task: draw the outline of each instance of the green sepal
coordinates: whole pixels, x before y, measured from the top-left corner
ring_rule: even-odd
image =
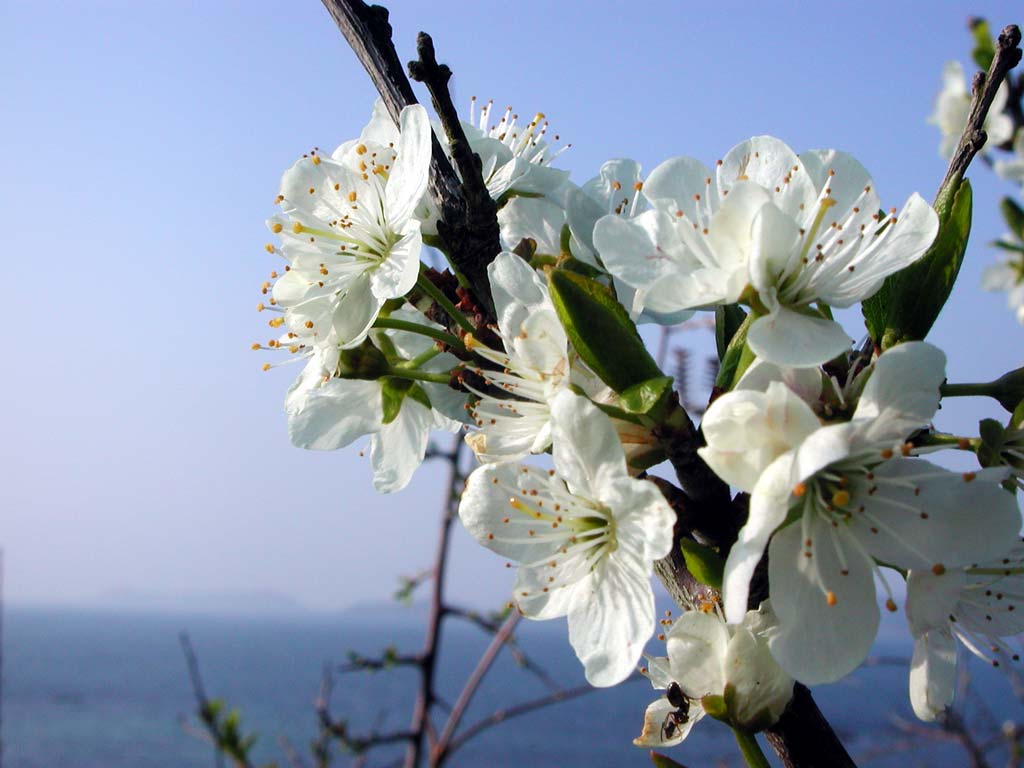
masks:
[[[383,376],[389,366],[385,354],[368,339],[356,348],[340,350],[337,375],[342,378],[349,378],[374,380]],[[378,334],[378,342],[386,346],[390,345],[393,351],[393,346],[385,334]]]
[[[433,408],[428,395],[422,386],[422,385],[414,381],[407,395],[408,399],[415,401],[429,410]]]
[[[594,280],[568,269],[554,269],[549,272],[549,291],[559,318],[573,347],[587,365],[613,390],[620,393],[641,382],[663,375],[646,348],[627,312],[617,301],[609,288]]]
[[[731,341],[746,319],[747,314],[738,304],[719,305],[715,309],[715,332],[717,352],[719,361],[723,361]]]
[[[686,767],[668,757],[652,750],[649,754],[652,763],[658,768],[684,768]]]
[[[581,260],[574,257],[564,255],[558,259],[557,266],[562,268],[590,278],[606,277],[606,273],[600,269]]]
[[[964,178],[952,180],[940,190],[934,205],[939,221],[939,228],[935,240],[921,259],[901,271],[889,276],[875,295],[863,302],[862,309],[868,331],[874,343],[884,351],[904,341],[924,339],[949,296],[963,261],[971,228],[972,192],[969,180]]]
[[[738,379],[754,360],[754,356],[746,343],[747,332],[756,316],[752,311],[746,316],[729,341],[725,354],[721,358],[721,364],[715,382],[715,387],[723,391],[728,391],[732,389]]]
[[[988,22],[982,18],[974,18],[969,21],[969,28],[975,43],[972,53],[972,58],[977,66],[987,73],[995,54],[995,50]]]
[[[700,699],[702,707],[707,715],[722,722],[729,722],[728,708],[724,697],[720,695],[709,694],[704,696]]]
[[[383,379],[381,392],[383,415],[383,424],[388,424],[396,419],[400,411],[403,401],[413,387],[414,381],[397,377],[388,377]]]
[[[699,582],[718,590],[722,588],[725,561],[719,554],[712,549],[689,539],[680,540],[680,546],[687,569]]]
[[[1004,197],[1000,203],[1000,208],[1006,221],[1007,225],[1020,241],[1024,241],[1024,210],[1012,199],[1008,197]]]
[[[560,232],[560,247],[561,253],[568,256],[572,256],[571,243],[572,238],[571,229],[567,223],[563,225],[563,226]]]
[[[664,412],[673,390],[674,379],[669,376],[660,376],[631,386],[620,395],[620,403],[625,411],[639,415],[648,416],[655,421],[663,420]]]

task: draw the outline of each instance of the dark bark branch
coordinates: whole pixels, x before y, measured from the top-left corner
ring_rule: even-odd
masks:
[[[995,43],[995,54],[987,74],[980,72],[976,73],[972,81],[972,91],[970,107],[966,125],[957,147],[951,159],[947,173],[940,187],[940,193],[953,181],[963,176],[972,160],[986,142],[987,135],[983,128],[984,122],[999,87],[1010,71],[1020,62],[1022,53],[1019,47],[1021,40],[1021,33],[1017,25],[1009,25],[1002,30]]]
[[[470,150],[447,90],[447,81],[451,74],[447,66],[437,64],[430,37],[422,33],[418,42],[420,61],[412,63],[411,68],[424,79],[452,145],[451,149],[460,169],[462,181],[454,170],[437,138],[433,136],[430,188],[441,217],[438,229],[447,246],[447,255],[453,266],[466,278],[478,301],[488,313],[487,322],[494,322],[493,304],[485,267],[501,251],[495,204],[491,199],[481,176],[479,160]],[[387,9],[379,6],[370,6],[360,0],[322,0],[325,6],[372,80],[396,124],[402,108],[418,102],[393,45]]]
[[[418,61],[409,62],[409,72],[412,78],[426,86],[447,137],[452,156],[462,180],[458,196],[447,189],[439,190],[435,194],[443,222],[438,229],[450,249],[450,256],[493,318],[494,314],[486,267],[501,250],[496,204],[490,195],[482,175],[480,157],[473,153],[447,87],[452,73],[448,66],[437,62],[432,38],[422,31],[417,38]]]
[[[855,768],[855,764],[814,701],[809,690],[799,682],[794,689],[794,696],[787,709],[777,723],[766,730],[765,736],[786,768],[815,768],[827,766],[831,768]]]

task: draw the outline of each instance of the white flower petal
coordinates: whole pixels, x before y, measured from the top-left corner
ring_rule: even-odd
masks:
[[[800,159],[785,143],[771,136],[759,136],[740,143],[728,152],[717,169],[718,186],[721,191],[729,190],[730,198],[739,184],[748,179],[771,193],[773,202],[789,216],[798,218],[802,212],[811,208],[817,196],[812,180],[804,170]]]
[[[730,550],[725,565],[723,581],[723,596],[727,621],[738,624],[746,617],[750,581],[772,534],[786,519],[793,486],[792,476],[796,453],[790,452],[781,456],[766,468],[758,481],[750,498],[748,519]]]
[[[382,426],[380,430],[371,440],[371,461],[374,471],[374,487],[378,492],[389,493],[400,490],[405,487],[423,460],[433,419],[431,410],[411,398],[407,397],[403,400],[398,416],[390,423]]]
[[[750,326],[747,337],[748,346],[757,355],[779,365],[791,367],[810,367],[820,365],[847,351],[852,341],[839,323],[824,318],[811,316],[780,306],[770,314],[759,317]]]
[[[624,453],[611,420],[585,398],[564,389],[550,403],[551,413],[554,463],[559,473],[567,482],[572,492],[594,500],[601,499],[603,489],[613,484],[616,479],[627,476]]]
[[[875,638],[880,618],[876,601],[871,562],[855,547],[842,544],[843,532],[832,528],[829,523],[816,516],[806,532],[812,542],[811,557],[805,557],[804,536],[800,522],[792,523],[776,533],[769,546],[769,579],[773,607],[779,620],[780,632],[769,640],[772,654],[781,667],[794,678],[809,685],[836,681],[855,669],[865,658]],[[840,541],[840,550],[836,549],[835,540]]]
[[[663,162],[653,169],[643,185],[642,194],[657,207],[674,212],[681,211],[690,222],[698,221],[703,214],[709,201],[717,201],[718,193],[716,179],[705,165],[692,157],[676,157]]]
[[[1015,498],[998,484],[1006,476],[1003,469],[991,469],[970,473],[952,472],[923,460],[894,458],[875,468],[870,482],[877,490],[871,492],[869,487],[854,490],[849,528],[876,559],[904,568],[927,569],[937,564],[949,567],[990,560],[1002,555],[1015,540],[1021,528],[1021,515]]]
[[[635,558],[622,549],[611,553],[595,566],[594,577],[589,583],[592,589],[591,594],[577,594],[568,616],[570,642],[583,665],[588,682],[597,687],[616,685],[630,675],[635,669],[644,647],[654,630],[654,598],[650,583],[650,574]]]
[[[909,688],[911,703],[916,715],[924,721],[934,721],[953,702],[955,686],[956,654],[956,643],[948,629],[931,631],[915,639],[914,649],[909,679]]]
[[[390,171],[385,189],[386,202],[385,207],[389,220],[401,225],[410,219],[427,187],[432,149],[432,132],[427,112],[421,104],[404,107],[400,115],[400,131],[396,160]]]
[[[670,631],[666,641],[672,677],[688,697],[698,699],[708,694],[721,695],[727,682],[724,676],[724,664],[729,642],[729,630],[717,615],[700,611],[686,611],[677,618]]]
[[[646,710],[641,734],[632,741],[634,745],[640,747],[662,748],[677,745],[684,740],[696,722],[703,717],[704,713],[698,702],[691,703],[685,722],[678,723],[673,719],[670,723],[669,718],[677,710],[664,696],[649,704]]]
[[[859,432],[859,438],[869,443],[890,437],[894,440],[901,440],[915,430],[927,426],[939,406],[939,388],[946,377],[945,371],[946,357],[940,349],[926,342],[907,342],[885,351],[874,364],[874,370],[862,392],[853,419],[868,421]]]
[[[308,396],[303,410],[289,415],[288,426],[291,442],[298,447],[317,450],[334,450],[348,445],[361,436],[374,433],[380,429],[383,418],[380,383],[376,381],[333,379]]]

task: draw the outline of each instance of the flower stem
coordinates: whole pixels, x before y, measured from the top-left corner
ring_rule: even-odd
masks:
[[[430,372],[392,366],[386,370],[384,375],[421,381],[443,384],[449,384],[451,376],[451,371],[441,372]]]
[[[946,433],[934,432],[915,438],[915,445],[923,447],[941,446],[955,448],[962,450],[976,451],[981,443],[980,438],[968,438]]]
[[[431,347],[419,355],[407,361],[396,364],[396,367],[406,369],[417,369],[443,352],[436,347]]]
[[[475,327],[463,313],[458,310],[455,306],[444,294],[440,289],[436,286],[421,272],[417,282],[417,286],[433,299],[465,332],[472,333],[476,330]]]
[[[991,391],[993,387],[993,382],[986,383],[944,384],[940,386],[940,392],[943,397],[982,396],[991,396]]]
[[[466,350],[463,343],[455,336],[442,330],[412,322],[388,317],[378,317],[373,327],[400,330],[429,337],[442,342],[460,351]]]
[[[748,768],[771,768],[758,743],[754,734],[739,728],[733,728],[733,732],[738,746]]]

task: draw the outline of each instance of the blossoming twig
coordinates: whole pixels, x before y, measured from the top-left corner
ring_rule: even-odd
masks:
[[[987,73],[977,72],[972,81],[972,98],[966,126],[951,160],[945,177],[939,189],[945,189],[950,182],[963,176],[973,158],[985,143],[987,137],[982,127],[998,88],[1008,74],[1021,60],[1022,53],[1019,47],[1021,40],[1021,30],[1015,25],[1008,25],[1000,33],[996,42],[995,54]]]

